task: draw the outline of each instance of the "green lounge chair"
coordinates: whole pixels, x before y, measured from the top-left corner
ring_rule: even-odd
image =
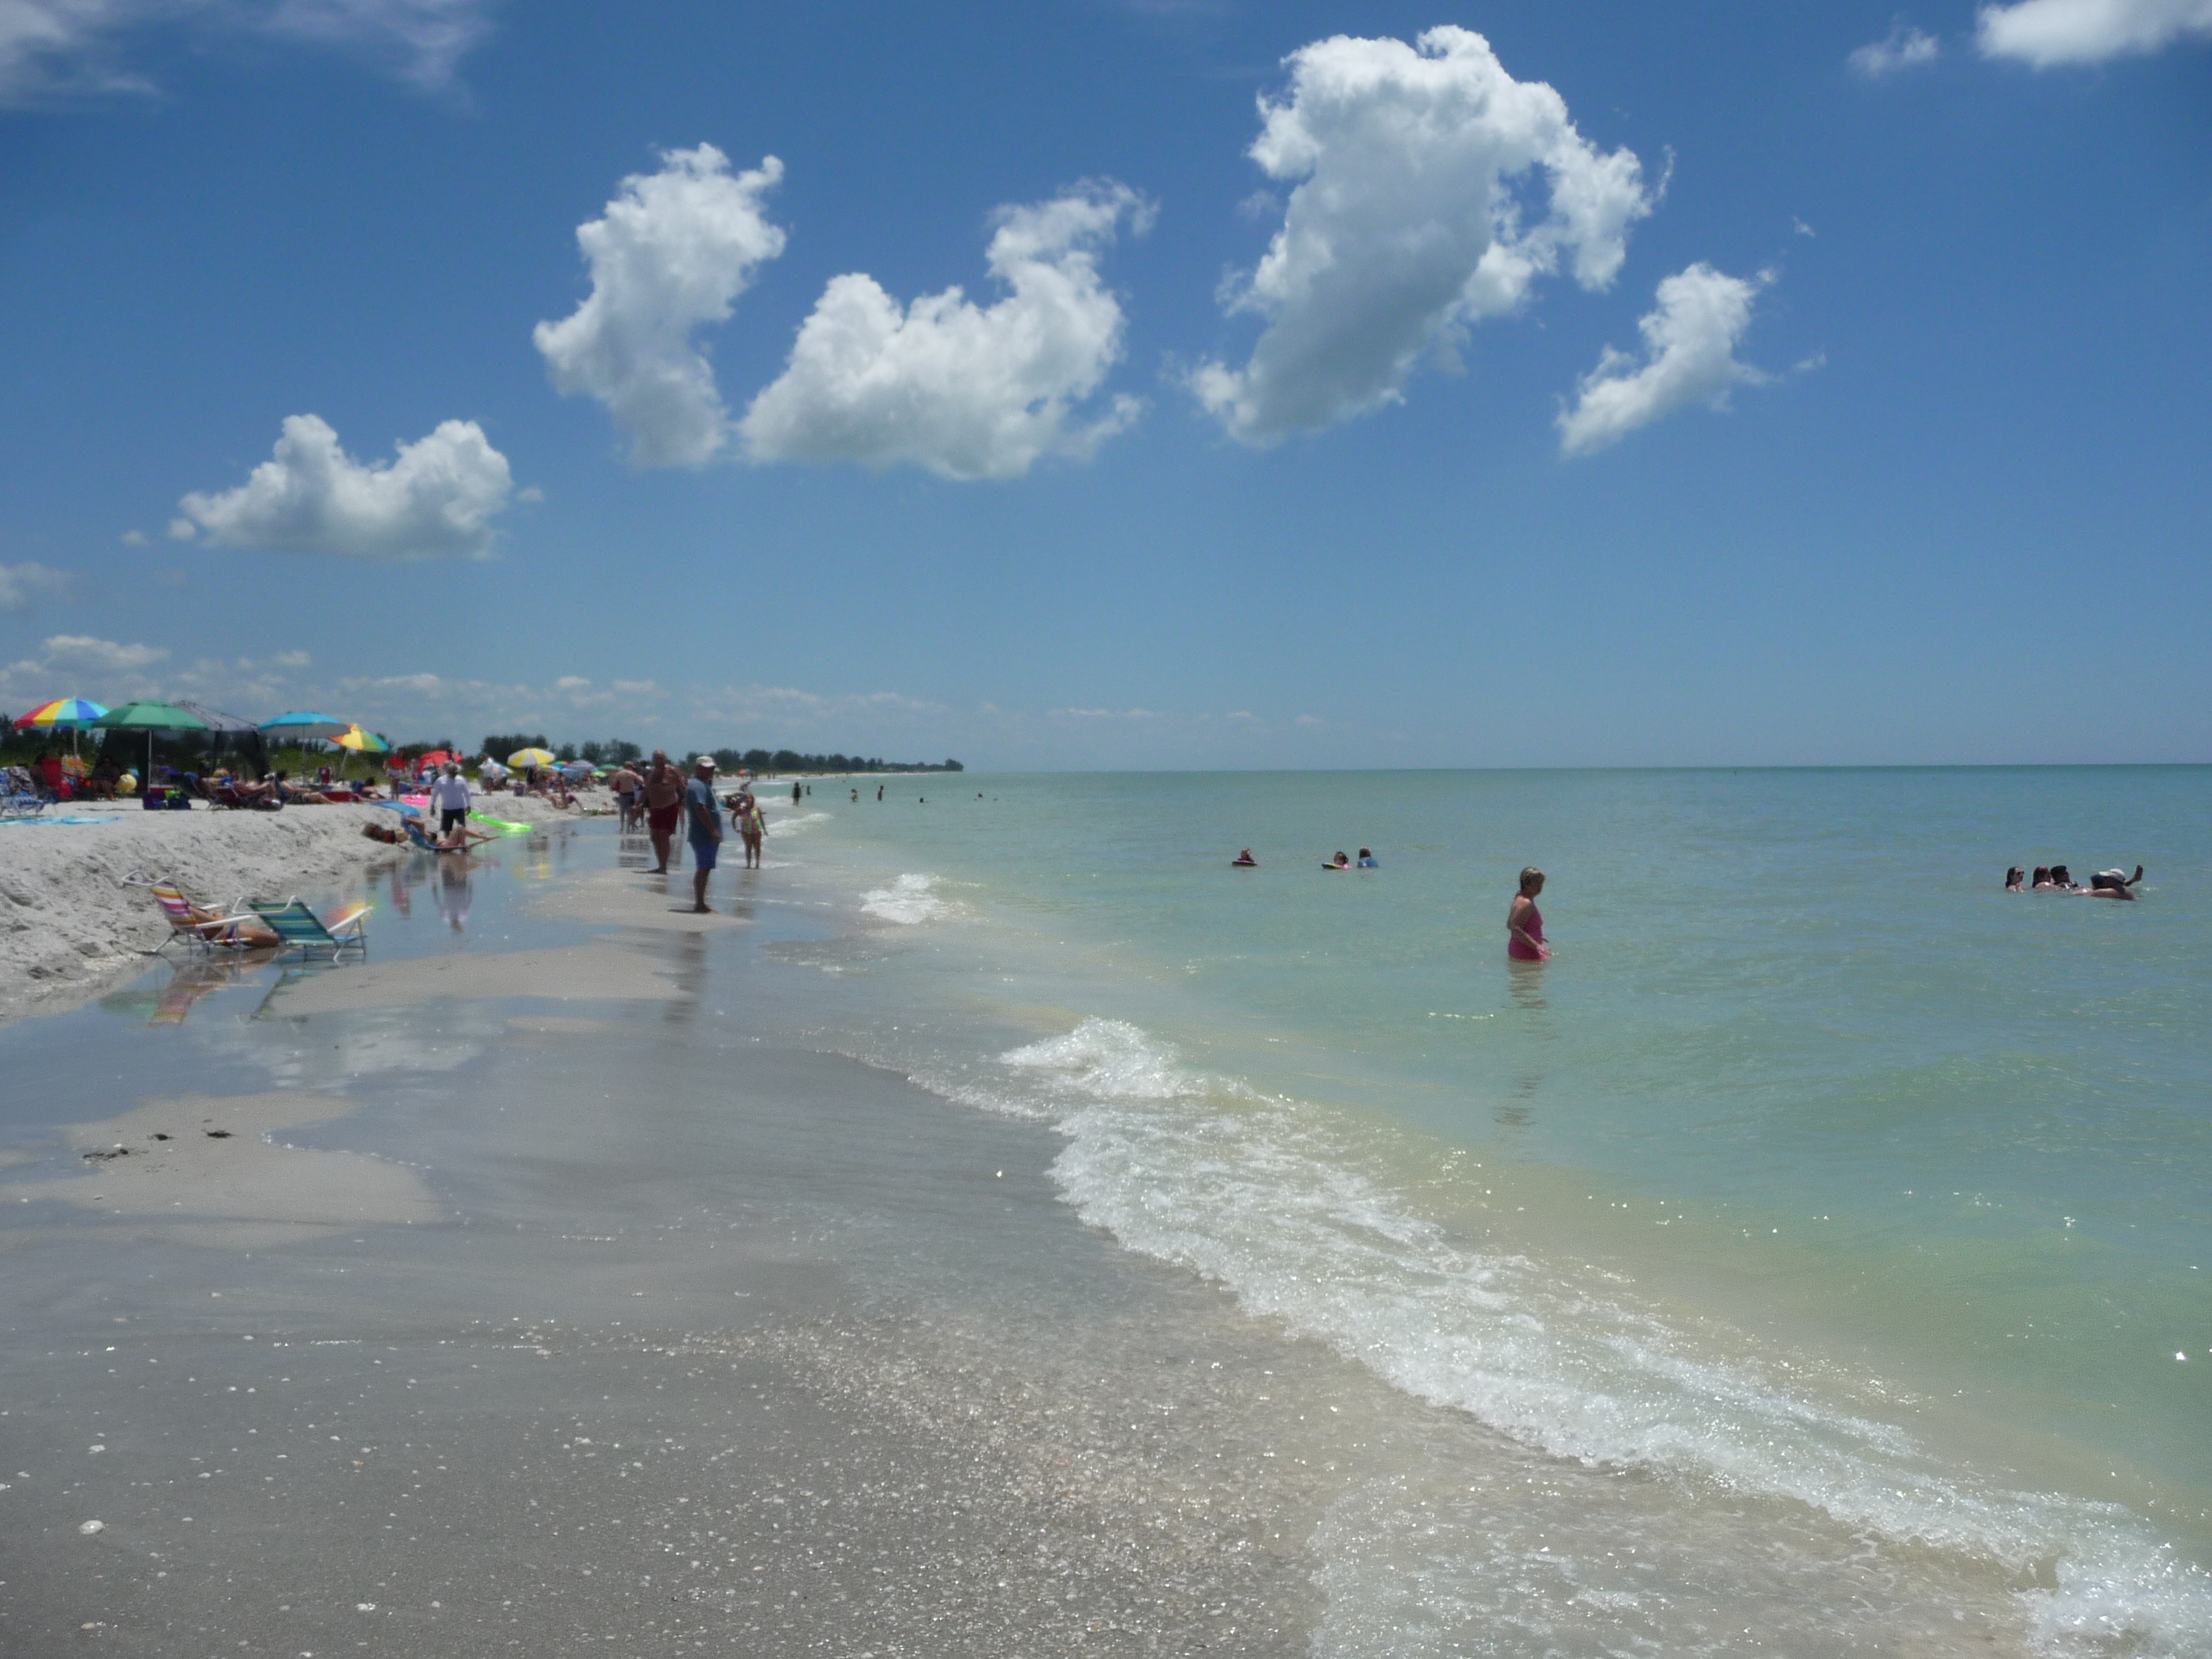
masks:
[[[365,921],[370,907],[365,903],[341,915],[336,921],[327,925],[296,897],[282,903],[270,901],[252,901],[248,908],[279,936],[283,951],[325,951],[334,955],[352,948],[366,952]]]

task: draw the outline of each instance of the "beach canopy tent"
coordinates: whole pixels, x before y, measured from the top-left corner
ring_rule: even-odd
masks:
[[[100,760],[135,769],[144,761],[150,765],[141,733],[159,733],[161,752],[183,770],[210,771],[219,765],[256,777],[267,771],[267,746],[254,722],[196,702],[180,699],[167,706],[198,719],[201,727],[110,727],[100,752]]]
[[[155,732],[205,732],[209,729],[207,723],[198,716],[171,704],[151,700],[134,702],[110,710],[93,723],[112,735],[118,732],[146,734],[146,766],[141,780],[151,781]]]

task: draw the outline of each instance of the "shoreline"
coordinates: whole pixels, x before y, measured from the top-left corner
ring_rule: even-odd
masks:
[[[25,1542],[9,1565],[38,1638],[101,1623],[133,1651],[211,1632],[320,1651],[372,1614],[476,1645],[731,1641],[760,1653],[1101,1650],[1435,1654],[1419,1636],[1542,1625],[1561,1647],[1670,1644],[1722,1617],[1810,1655],[1898,1644],[1936,1656],[2027,1653],[2156,1549],[2152,1533],[2068,1499],[2069,1480],[1988,1492],[1978,1462],[1899,1464],[1931,1425],[1909,1394],[1859,1423],[1817,1407],[1850,1377],[1760,1379],[1765,1346],[1676,1348],[1635,1304],[1498,1252],[1480,1206],[1441,1233],[1358,1173],[1425,1174],[1328,1117],[1209,1083],[1130,984],[1060,961],[1078,928],[1055,926],[1034,952],[993,935],[957,864],[911,830],[848,848],[824,827],[819,853],[717,883],[714,918],[688,915],[688,872],[659,881],[605,832],[526,842],[453,902],[408,908],[398,891],[460,892],[466,860],[397,867],[380,959],[364,969],[248,971],[269,992],[156,1011],[157,988],[14,1035],[17,1168],[0,1193],[19,1287],[0,1316],[13,1341]],[[1699,1498],[1690,1457],[1632,1443],[1650,1421],[1710,1465],[1785,1414],[1814,1428],[1799,1465],[1835,1478],[1784,1489],[1740,1454],[1729,1502]],[[1528,1433],[1526,1402],[1576,1401],[1554,1350],[1605,1381],[1599,1454]],[[2196,1652],[2188,1569],[2131,1612],[2148,1655]],[[948,890],[942,912],[886,918],[870,886],[902,868]],[[91,1051],[120,1112],[53,1135]],[[185,1557],[268,1588],[267,1606],[224,1606]],[[1941,1559],[1862,1536],[1906,1538],[1942,1499]],[[1662,1370],[1601,1364],[1626,1332]],[[2033,1546],[2058,1565],[2029,1584],[2014,1559]],[[1186,1053],[1225,1056],[1203,1018]],[[1861,1443],[1891,1422],[1911,1444]]]
[[[197,1014],[190,1091],[174,1088],[173,1036],[141,1044],[94,1008],[14,1038],[29,1109],[1,1195],[6,1278],[8,1531],[0,1638],[27,1652],[84,1638],[148,1659],[186,1647],[600,1652],[635,1659],[675,1650],[1024,1659],[1038,1651],[1299,1656],[1324,1612],[1306,1540],[1357,1473],[1333,1440],[1340,1404],[1376,1431],[1376,1467],[1403,1467],[1425,1410],[1188,1275],[1124,1251],[1060,1203],[1048,1172],[1058,1135],[949,1103],[890,1072],[795,1047],[753,1022],[708,1023],[765,964],[759,927],[694,931],[660,914],[678,882],[588,872],[556,878],[565,894],[634,884],[638,914],[600,941],[566,946],[576,984],[441,983],[404,1009],[325,1006],[325,988],[363,988],[357,972],[308,975],[283,989],[269,1016]],[[88,1037],[112,1043],[114,1115],[74,1122],[42,1069],[66,1074]],[[600,959],[619,951],[699,967],[696,984],[631,998]],[[434,921],[389,956],[409,975],[551,951],[441,951]],[[505,893],[500,942],[544,894]],[[1284,1402],[1279,1417],[1243,1421],[1253,1390]],[[803,997],[836,982],[787,975]]]
[[[184,813],[146,811],[134,803],[82,815],[115,818],[115,822],[0,827],[0,1027],[30,1016],[65,1012],[143,970],[169,933],[168,925],[147,892],[122,884],[127,877],[174,880],[199,903],[226,906],[236,899],[310,896],[417,853],[366,838],[362,825],[391,818],[390,813],[368,805],[301,805],[275,812],[199,810]],[[538,801],[495,795],[498,815],[541,829],[557,820],[579,820]]]

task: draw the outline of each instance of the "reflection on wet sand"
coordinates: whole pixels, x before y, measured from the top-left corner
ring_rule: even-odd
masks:
[[[240,983],[277,955],[277,948],[273,946],[250,951],[198,957],[178,963],[167,981],[155,990],[132,989],[102,998],[100,1006],[112,1013],[134,1018],[143,1012],[149,1025],[178,1025],[183,1023],[198,1000],[215,992]]]
[[[465,853],[440,855],[434,896],[440,915],[447,921],[453,933],[463,933],[474,901],[473,872],[483,861]]]

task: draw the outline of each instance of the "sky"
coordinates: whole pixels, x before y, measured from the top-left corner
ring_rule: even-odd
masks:
[[[257,720],[305,708],[425,741],[517,731],[684,748],[790,747],[1002,769],[2212,762],[2212,0],[2025,0],[2002,4],[1304,4],[1301,0],[1044,0],[948,8],[410,0],[0,0],[0,710],[64,696],[192,697]]]

